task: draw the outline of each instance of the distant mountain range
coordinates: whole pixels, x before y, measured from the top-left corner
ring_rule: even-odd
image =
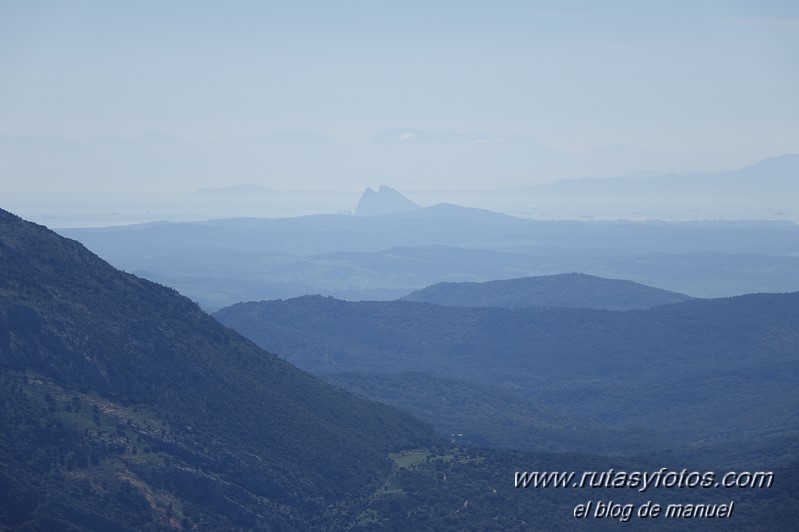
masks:
[[[690,203],[700,198],[711,199],[722,202],[731,198],[739,198],[743,194],[751,199],[765,197],[775,198],[783,194],[799,194],[799,154],[786,154],[781,156],[763,160],[739,170],[720,173],[698,173],[653,175],[595,179],[571,179],[515,190],[517,192],[578,195],[589,194],[598,201],[608,198],[636,198],[649,197],[653,199],[678,197]]]
[[[442,202],[463,203],[457,193],[485,189],[487,184],[505,190],[577,177],[604,178],[640,173],[677,174],[751,164],[752,155],[718,157],[693,153],[664,153],[633,146],[609,146],[577,151],[550,149],[522,135],[396,128],[359,141],[339,141],[309,132],[285,132],[256,138],[223,140],[178,138],[156,133],[133,139],[101,138],[82,141],[57,138],[0,136],[0,181],[8,185],[3,198],[17,209],[23,208],[50,215],[85,212],[88,207],[107,213],[128,210],[143,213],[158,211],[173,216],[188,210],[205,218],[241,214],[233,204],[224,212],[199,203],[193,193],[198,187],[221,188],[235,184],[252,183],[282,189],[347,191],[355,195],[347,204],[334,197],[322,207],[298,204],[290,211],[291,215],[347,209],[360,191],[378,177],[381,182],[404,191],[447,190],[445,195],[434,192],[412,195],[416,201],[427,205]],[[532,205],[538,214],[550,212],[550,205],[537,201],[533,195],[516,196],[517,202],[491,202],[484,192],[472,196],[469,205],[526,215]],[[557,208],[553,215],[576,217],[565,209]],[[279,200],[270,208],[285,213]],[[595,202],[594,211],[603,207]]]
[[[585,308],[617,310],[630,310],[686,301],[690,296],[647,286],[629,281],[608,279],[577,273],[564,274],[483,282],[439,283],[414,292],[399,299],[406,301],[424,302],[441,305],[473,307],[537,308],[556,307]]]
[[[486,189],[471,193],[452,194],[462,203],[479,201],[483,205],[502,205],[499,210],[536,218],[556,217],[578,219],[658,219],[663,220],[774,219],[799,220],[799,211],[789,199],[799,195],[799,154],[788,154],[764,160],[738,170],[717,173],[695,172],[682,174],[653,172],[636,173],[622,177],[585,178],[557,180],[549,183],[523,187]]]
[[[697,297],[714,297],[762,291],[773,292],[796,290],[799,276],[799,226],[789,222],[631,222],[619,221],[593,222],[529,220],[489,211],[445,203],[404,212],[374,216],[323,215],[276,219],[244,218],[184,223],[161,223],[93,229],[62,229],[59,233],[80,241],[118,267],[175,288],[212,310],[244,300],[285,298],[317,293],[347,299],[394,299],[439,282],[475,282],[576,272],[628,280]]]

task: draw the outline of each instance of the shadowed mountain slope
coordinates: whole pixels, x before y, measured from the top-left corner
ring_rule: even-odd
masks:
[[[331,504],[360,497],[375,479],[388,471],[387,451],[430,443],[431,430],[418,421],[391,408],[354,397],[299,370],[223,326],[173,290],[116,270],[78,244],[0,209],[0,357],[3,431],[0,442],[0,524],[15,527],[38,522],[33,528],[153,528],[304,528],[323,516]]]

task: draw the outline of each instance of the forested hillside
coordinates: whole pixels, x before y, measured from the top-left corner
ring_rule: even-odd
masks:
[[[474,307],[537,308],[558,307],[627,310],[651,307],[685,301],[692,298],[683,294],[651,287],[625,280],[607,279],[585,274],[572,273],[564,274],[482,282],[438,283],[399,298],[404,301],[426,302],[440,305]]]
[[[407,408],[449,434],[455,420],[468,421],[467,441],[539,448],[545,442],[555,448],[597,452],[616,449],[622,452],[651,450],[653,443],[701,454],[711,449],[747,450],[757,459],[765,441],[776,448],[768,457],[790,455],[796,446],[789,443],[799,427],[799,394],[793,384],[799,377],[799,293],[757,294],[726,299],[696,300],[644,310],[618,311],[575,309],[515,309],[449,307],[413,302],[349,302],[319,297],[234,305],[215,314],[218,319],[300,367],[373,398]],[[537,430],[536,424],[560,419],[559,429],[575,429],[577,437],[567,438],[555,431]],[[484,402],[478,407],[472,394],[453,400],[471,382]],[[533,405],[546,416],[525,416]],[[592,434],[591,438],[580,438],[581,431]]]

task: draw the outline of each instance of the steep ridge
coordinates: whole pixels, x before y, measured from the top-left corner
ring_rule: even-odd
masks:
[[[116,270],[78,244],[0,209],[0,355],[3,434],[0,438],[0,501],[0,524],[16,527],[29,523],[52,528],[201,528],[306,527],[333,505],[360,497],[389,466],[387,452],[430,443],[432,430],[418,421],[391,408],[354,397],[299,370],[223,326],[173,290]]]

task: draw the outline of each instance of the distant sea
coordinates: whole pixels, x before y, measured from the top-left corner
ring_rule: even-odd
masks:
[[[256,194],[190,194],[181,196],[88,198],[67,201],[52,197],[30,201],[13,198],[0,206],[24,218],[52,228],[98,227],[137,224],[163,221],[182,222],[241,217],[278,218],[326,214],[353,214],[362,191],[352,190],[331,190],[327,191],[293,191]],[[759,205],[725,202],[711,203],[687,200],[678,204],[671,202],[618,200],[599,203],[590,197],[549,197],[495,190],[472,191],[412,190],[403,191],[408,198],[422,206],[449,203],[495,211],[522,218],[542,220],[578,220],[587,221],[610,220],[716,221],[721,220],[786,220],[799,221],[799,204],[793,209],[772,209]]]

